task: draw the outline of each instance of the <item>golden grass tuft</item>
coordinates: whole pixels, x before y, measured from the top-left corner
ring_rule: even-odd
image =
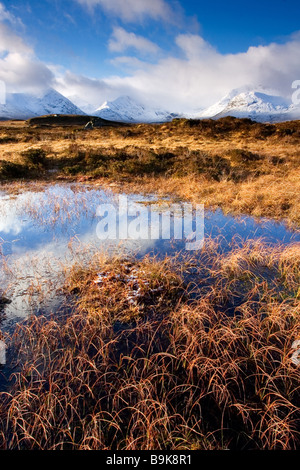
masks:
[[[71,449],[126,450],[299,449],[299,391],[300,369],[292,360],[294,341],[300,339],[299,300],[296,290],[299,273],[299,245],[284,247],[267,246],[260,241],[249,241],[243,246],[233,245],[231,252],[221,254],[216,240],[208,240],[199,256],[182,262],[180,258],[159,260],[148,256],[145,260],[115,258],[111,259],[96,255],[89,268],[74,266],[65,285],[72,311],[61,317],[32,317],[24,324],[19,326],[12,339],[12,345],[18,353],[19,371],[14,374],[13,389],[0,395],[0,446],[4,449]]]

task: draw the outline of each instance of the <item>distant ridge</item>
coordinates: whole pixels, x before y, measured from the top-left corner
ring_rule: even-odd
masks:
[[[108,127],[106,126],[115,127],[119,127],[125,125],[125,124],[113,121],[109,121],[104,119],[93,116],[82,115],[62,114],[53,114],[49,115],[35,117],[27,120],[27,124],[31,126],[85,126],[92,122],[94,124],[90,127]]]
[[[43,115],[52,114],[61,114],[84,115],[86,114],[68,99],[54,89],[49,89],[40,96],[24,93],[7,93],[6,98],[6,104],[0,104],[0,119],[21,119],[25,120],[31,118]]]
[[[279,122],[297,119],[300,119],[300,109],[289,103],[281,97],[268,94],[258,91],[244,91],[234,90],[212,106],[192,117],[201,119],[206,118],[217,118],[229,116],[240,118],[249,118],[254,121],[261,122]]]
[[[99,117],[113,121],[119,121],[129,123],[154,123],[167,122],[179,116],[179,115],[163,110],[154,108],[148,107],[140,103],[128,96],[122,96],[111,102],[105,101],[100,107],[95,110],[94,114]]]

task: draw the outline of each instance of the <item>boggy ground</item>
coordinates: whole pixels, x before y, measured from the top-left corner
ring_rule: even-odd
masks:
[[[161,260],[149,256],[142,260],[127,257],[107,258],[97,255],[88,267],[77,264],[65,275],[66,315],[37,316],[18,326],[11,339],[4,339],[17,354],[11,388],[0,396],[0,448],[5,449],[195,449],[299,449],[300,309],[300,244],[269,246],[260,241],[233,242],[229,250],[223,253],[221,241],[208,239],[197,257],[174,257]],[[28,181],[78,180],[111,185],[135,191],[145,191],[199,202],[231,212],[285,219],[299,228],[299,122],[269,125],[228,118],[217,121],[176,120],[164,125],[141,125],[85,131],[79,128],[26,127],[23,123],[5,123],[0,126],[1,174],[2,188],[20,191]]]
[[[135,125],[116,128],[105,127],[87,131],[79,127],[31,126],[25,123],[0,123],[0,178],[4,184],[13,180],[44,179],[88,180],[100,184],[115,184],[132,191],[154,191],[161,195],[171,194],[187,200],[201,202],[212,208],[220,207],[226,212],[285,219],[292,225],[299,226],[300,216],[300,161],[299,157],[300,125],[299,121],[276,124],[260,124],[246,119],[224,118],[217,121],[207,120],[202,121],[181,119],[159,125]]]
[[[266,246],[260,241],[248,241],[243,247],[233,244],[230,252],[222,253],[217,240],[207,240],[199,256],[182,261],[179,256],[162,260],[148,257],[143,260],[118,257],[109,260],[97,254],[89,267],[75,266],[68,276],[64,287],[72,312],[64,317],[32,317],[15,332],[12,342],[18,354],[19,370],[15,375],[15,383],[9,393],[0,394],[0,448],[5,449],[145,449],[201,450],[222,449],[298,449],[300,441],[299,349],[300,330],[299,307],[300,255],[299,246],[277,247]]]

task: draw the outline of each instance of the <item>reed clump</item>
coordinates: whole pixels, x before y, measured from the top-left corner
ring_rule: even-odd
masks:
[[[75,266],[64,285],[70,301],[71,312],[61,317],[32,317],[15,332],[12,342],[18,354],[19,371],[14,374],[14,384],[10,392],[0,394],[0,446],[4,449],[147,449],[172,450],[245,449],[299,449],[300,396],[299,391],[300,369],[293,357],[293,344],[300,339],[299,292],[300,248],[297,244],[287,247],[269,246],[260,241],[249,241],[242,245],[234,242],[230,251],[223,252],[217,241],[207,240],[199,256],[186,260],[167,258],[163,260],[149,257],[144,260],[121,258],[106,259],[97,254],[89,267]]]

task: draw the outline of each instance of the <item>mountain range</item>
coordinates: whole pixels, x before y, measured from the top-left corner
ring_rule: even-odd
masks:
[[[200,119],[211,118],[215,119],[227,116],[233,116],[239,118],[250,118],[255,121],[264,122],[276,122],[300,119],[300,107],[297,107],[281,97],[259,91],[252,91],[234,90],[210,107],[191,113],[178,114],[142,104],[128,96],[122,96],[113,101],[106,101],[99,108],[88,104],[89,109],[76,106],[72,101],[53,89],[49,89],[39,96],[23,93],[7,93],[5,104],[0,104],[0,119],[28,119],[33,117],[51,114],[72,114],[83,115],[88,114],[108,120],[130,123],[137,123],[141,122],[152,123],[168,122],[177,117]]]

